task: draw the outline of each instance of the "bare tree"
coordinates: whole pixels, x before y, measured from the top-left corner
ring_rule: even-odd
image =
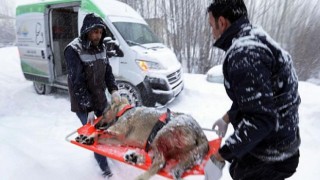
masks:
[[[14,43],[15,41],[15,36],[14,17],[14,5],[12,1],[6,0],[0,0],[0,5],[1,3],[0,10],[0,44],[5,45],[9,45]]]
[[[188,1],[182,0],[156,0],[152,1],[142,0],[121,0],[130,5],[139,12],[147,19],[156,19],[155,23],[150,26],[164,42],[166,44],[173,49],[179,60],[183,65],[185,72],[196,73],[206,73],[208,69],[214,65],[222,63],[224,53],[216,48],[212,48],[212,38],[210,28],[207,22],[207,16],[206,9],[212,0],[192,0]],[[319,72],[320,67],[319,56],[320,58],[319,49],[320,39],[318,37],[320,26],[318,21],[320,13],[316,10],[320,8],[320,1],[316,0],[305,1],[303,0],[244,0],[248,8],[249,18],[253,24],[261,25],[269,34],[287,50],[292,54],[297,71],[300,79],[304,80]]]
[[[320,51],[320,39],[318,38],[320,33],[320,24],[318,20],[320,15],[318,9],[320,6],[320,1],[312,1],[311,4],[307,3],[302,4],[305,11],[296,12],[298,17],[294,18],[295,24],[294,33],[291,34],[294,35],[292,43],[293,45],[292,49],[293,55],[296,61],[295,62],[296,66],[299,67],[297,70],[300,80],[305,80],[311,77],[315,76],[319,76],[320,68],[320,57],[319,59],[320,54],[319,49]]]
[[[297,72],[300,80],[305,80],[313,76],[317,75],[319,76],[320,63],[319,56],[319,51],[320,39],[318,38],[319,30],[319,23],[318,19],[320,14],[318,10],[320,6],[320,2],[315,0],[308,1],[300,0],[284,0],[280,1],[276,0],[263,1],[251,0],[245,0],[248,6],[250,20],[255,23],[263,26],[264,29],[292,55]]]

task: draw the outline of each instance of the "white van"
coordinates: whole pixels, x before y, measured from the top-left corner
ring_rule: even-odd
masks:
[[[68,43],[78,36],[85,15],[90,12],[94,12],[104,19],[109,32],[109,36],[118,42],[123,53],[123,57],[111,57],[110,61],[121,95],[125,95],[136,106],[143,105],[147,106],[164,105],[172,100],[182,91],[183,87],[182,68],[174,53],[162,43],[158,39],[148,26],[146,22],[139,14],[126,4],[115,0],[108,0],[104,1],[98,0],[54,0],[41,2],[17,6],[16,12],[17,45],[19,50],[21,62],[22,70],[26,79],[33,81],[35,89],[38,94],[45,94],[50,93],[52,87],[67,89],[67,76],[66,65],[63,54],[64,49]]]

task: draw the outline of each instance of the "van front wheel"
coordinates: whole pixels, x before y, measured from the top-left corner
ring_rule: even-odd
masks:
[[[142,105],[142,101],[140,93],[137,89],[137,88],[130,84],[131,83],[123,82],[117,82],[118,88],[120,90],[118,90],[120,94],[122,97],[126,97],[131,105],[137,107]]]
[[[52,87],[48,85],[41,83],[37,82],[33,82],[34,88],[37,94],[38,94],[42,95],[51,93]]]

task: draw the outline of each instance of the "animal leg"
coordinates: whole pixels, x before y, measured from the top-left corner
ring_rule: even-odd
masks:
[[[191,154],[188,153],[187,155],[182,157],[182,158],[179,162],[171,171],[171,175],[173,176],[174,180],[179,180],[183,179],[181,177],[186,170],[192,167],[195,163],[195,158],[190,156]]]
[[[154,151],[155,155],[153,159],[151,167],[144,173],[140,175],[135,179],[137,180],[147,180],[149,179],[154,175],[161,169],[165,166],[165,158],[162,153],[157,152],[155,152]]]
[[[102,144],[115,145],[123,145],[123,142],[114,137],[109,137],[111,138],[98,138],[98,144]]]
[[[171,173],[174,179],[177,180],[181,179],[181,177],[185,171],[191,168],[198,163],[200,163],[207,152],[208,152],[209,148],[208,143],[204,142],[199,146],[194,148],[183,156],[182,155],[179,159],[179,163],[172,169]]]

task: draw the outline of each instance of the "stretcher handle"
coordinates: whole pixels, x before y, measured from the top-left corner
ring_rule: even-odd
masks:
[[[66,141],[71,142],[71,139],[69,139],[70,137],[76,133],[77,133],[77,130],[74,130],[74,131],[68,134],[65,138]]]
[[[205,131],[209,131],[214,132],[218,134],[218,131],[214,129],[208,128],[200,128]]]
[[[218,132],[219,131],[215,129],[205,128],[200,128],[205,131],[209,131],[214,132],[218,135],[219,139],[220,139],[224,138],[220,136]]]

